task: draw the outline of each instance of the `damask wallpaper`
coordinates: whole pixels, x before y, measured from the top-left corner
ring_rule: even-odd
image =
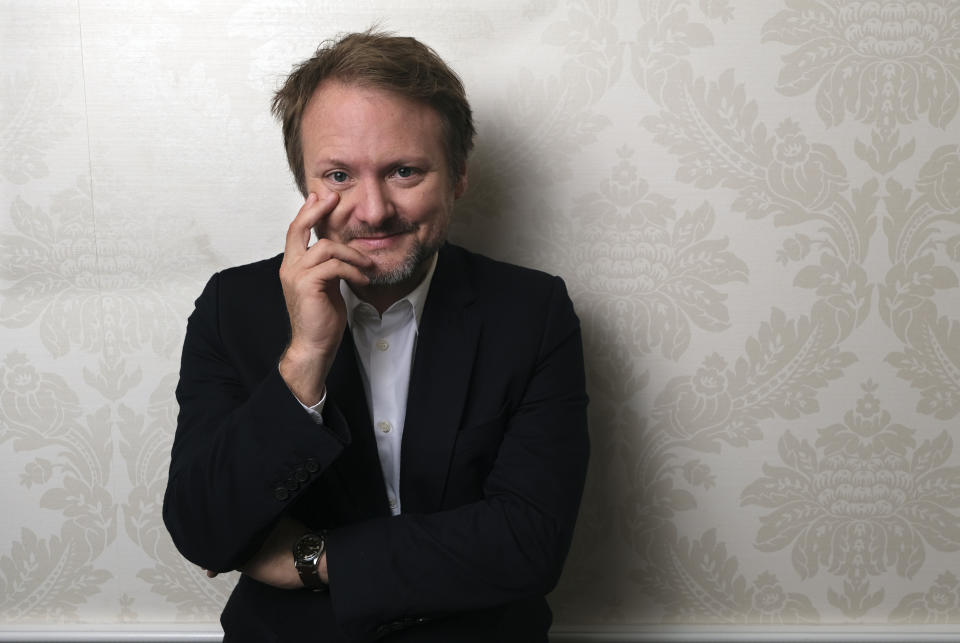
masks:
[[[0,628],[34,625],[213,625],[235,578],[209,579],[177,555],[161,523],[160,508],[176,412],[173,393],[185,320],[205,280],[218,269],[276,254],[299,203],[267,105],[278,80],[328,36],[376,24],[429,42],[462,74],[478,118],[479,141],[451,236],[473,249],[564,276],[581,317],[587,354],[593,458],[576,538],[561,584],[551,596],[558,630],[639,627],[660,624],[917,628],[960,625],[960,199],[960,3],[950,0],[493,0],[489,2],[242,0],[6,0],[0,3],[0,497]]]

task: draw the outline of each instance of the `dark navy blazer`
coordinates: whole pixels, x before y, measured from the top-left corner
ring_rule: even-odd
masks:
[[[492,260],[449,244],[442,247],[418,330],[401,451],[401,516],[390,515],[370,417],[350,332],[346,332],[329,377],[322,425],[313,422],[286,387],[276,366],[291,332],[278,275],[282,256],[220,272],[210,279],[188,321],[177,394],[180,410],[163,510],[164,521],[182,555],[198,565],[217,572],[237,569],[256,552],[278,518],[286,513],[315,529],[328,529],[330,592],[274,589],[242,575],[222,615],[227,641],[460,641],[544,642],[552,619],[544,597],[556,584],[570,543],[588,461],[585,383],[579,323],[561,279]]]

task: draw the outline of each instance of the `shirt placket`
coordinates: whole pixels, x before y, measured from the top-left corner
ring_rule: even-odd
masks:
[[[408,305],[397,310],[390,310],[371,327],[370,380],[373,402],[373,416],[374,428],[389,505],[392,513],[396,515],[401,512],[399,482],[400,451],[403,418],[400,412],[401,403],[397,380],[401,373],[405,341],[402,332],[410,312]]]

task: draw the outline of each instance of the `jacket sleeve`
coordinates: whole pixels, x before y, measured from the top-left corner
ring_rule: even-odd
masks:
[[[349,442],[351,436],[334,408],[325,409],[324,417],[333,419],[326,424],[316,424],[289,391],[275,366],[259,381],[244,380],[243,371],[231,357],[221,337],[221,274],[216,274],[208,282],[188,320],[176,395],[180,407],[163,507],[163,518],[177,548],[189,561],[218,573],[238,568],[257,551],[276,520],[338,456]]]
[[[481,500],[432,514],[408,514],[374,519],[331,531],[328,538],[328,566],[333,609],[341,629],[360,641],[377,637],[391,624],[416,623],[418,618],[492,606],[548,593],[557,583],[569,546],[583,488],[589,452],[583,360],[579,323],[561,280],[554,278],[540,344],[519,404],[509,412],[496,460],[483,485]]]

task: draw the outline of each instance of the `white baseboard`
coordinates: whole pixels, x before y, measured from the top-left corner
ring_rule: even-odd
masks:
[[[960,625],[915,627],[873,626],[852,626],[788,627],[664,626],[640,626],[628,628],[558,628],[551,632],[550,643],[915,643],[933,643],[960,642]],[[217,627],[205,627],[196,625],[170,626],[147,625],[135,626],[129,624],[121,626],[93,625],[88,627],[14,626],[0,625],[0,643],[220,643],[223,632]]]
[[[629,628],[558,628],[551,632],[550,643],[909,643],[933,643],[960,642],[960,625],[948,626],[899,627],[893,626],[858,626],[778,627],[764,626],[742,627],[720,626],[662,626],[637,626]]]
[[[116,625],[99,624],[82,626],[74,625],[55,627],[49,625],[41,626],[20,626],[0,624],[0,642],[5,643],[175,643],[220,643],[224,634],[218,626],[208,625],[200,625],[195,623],[187,625],[132,624]]]

